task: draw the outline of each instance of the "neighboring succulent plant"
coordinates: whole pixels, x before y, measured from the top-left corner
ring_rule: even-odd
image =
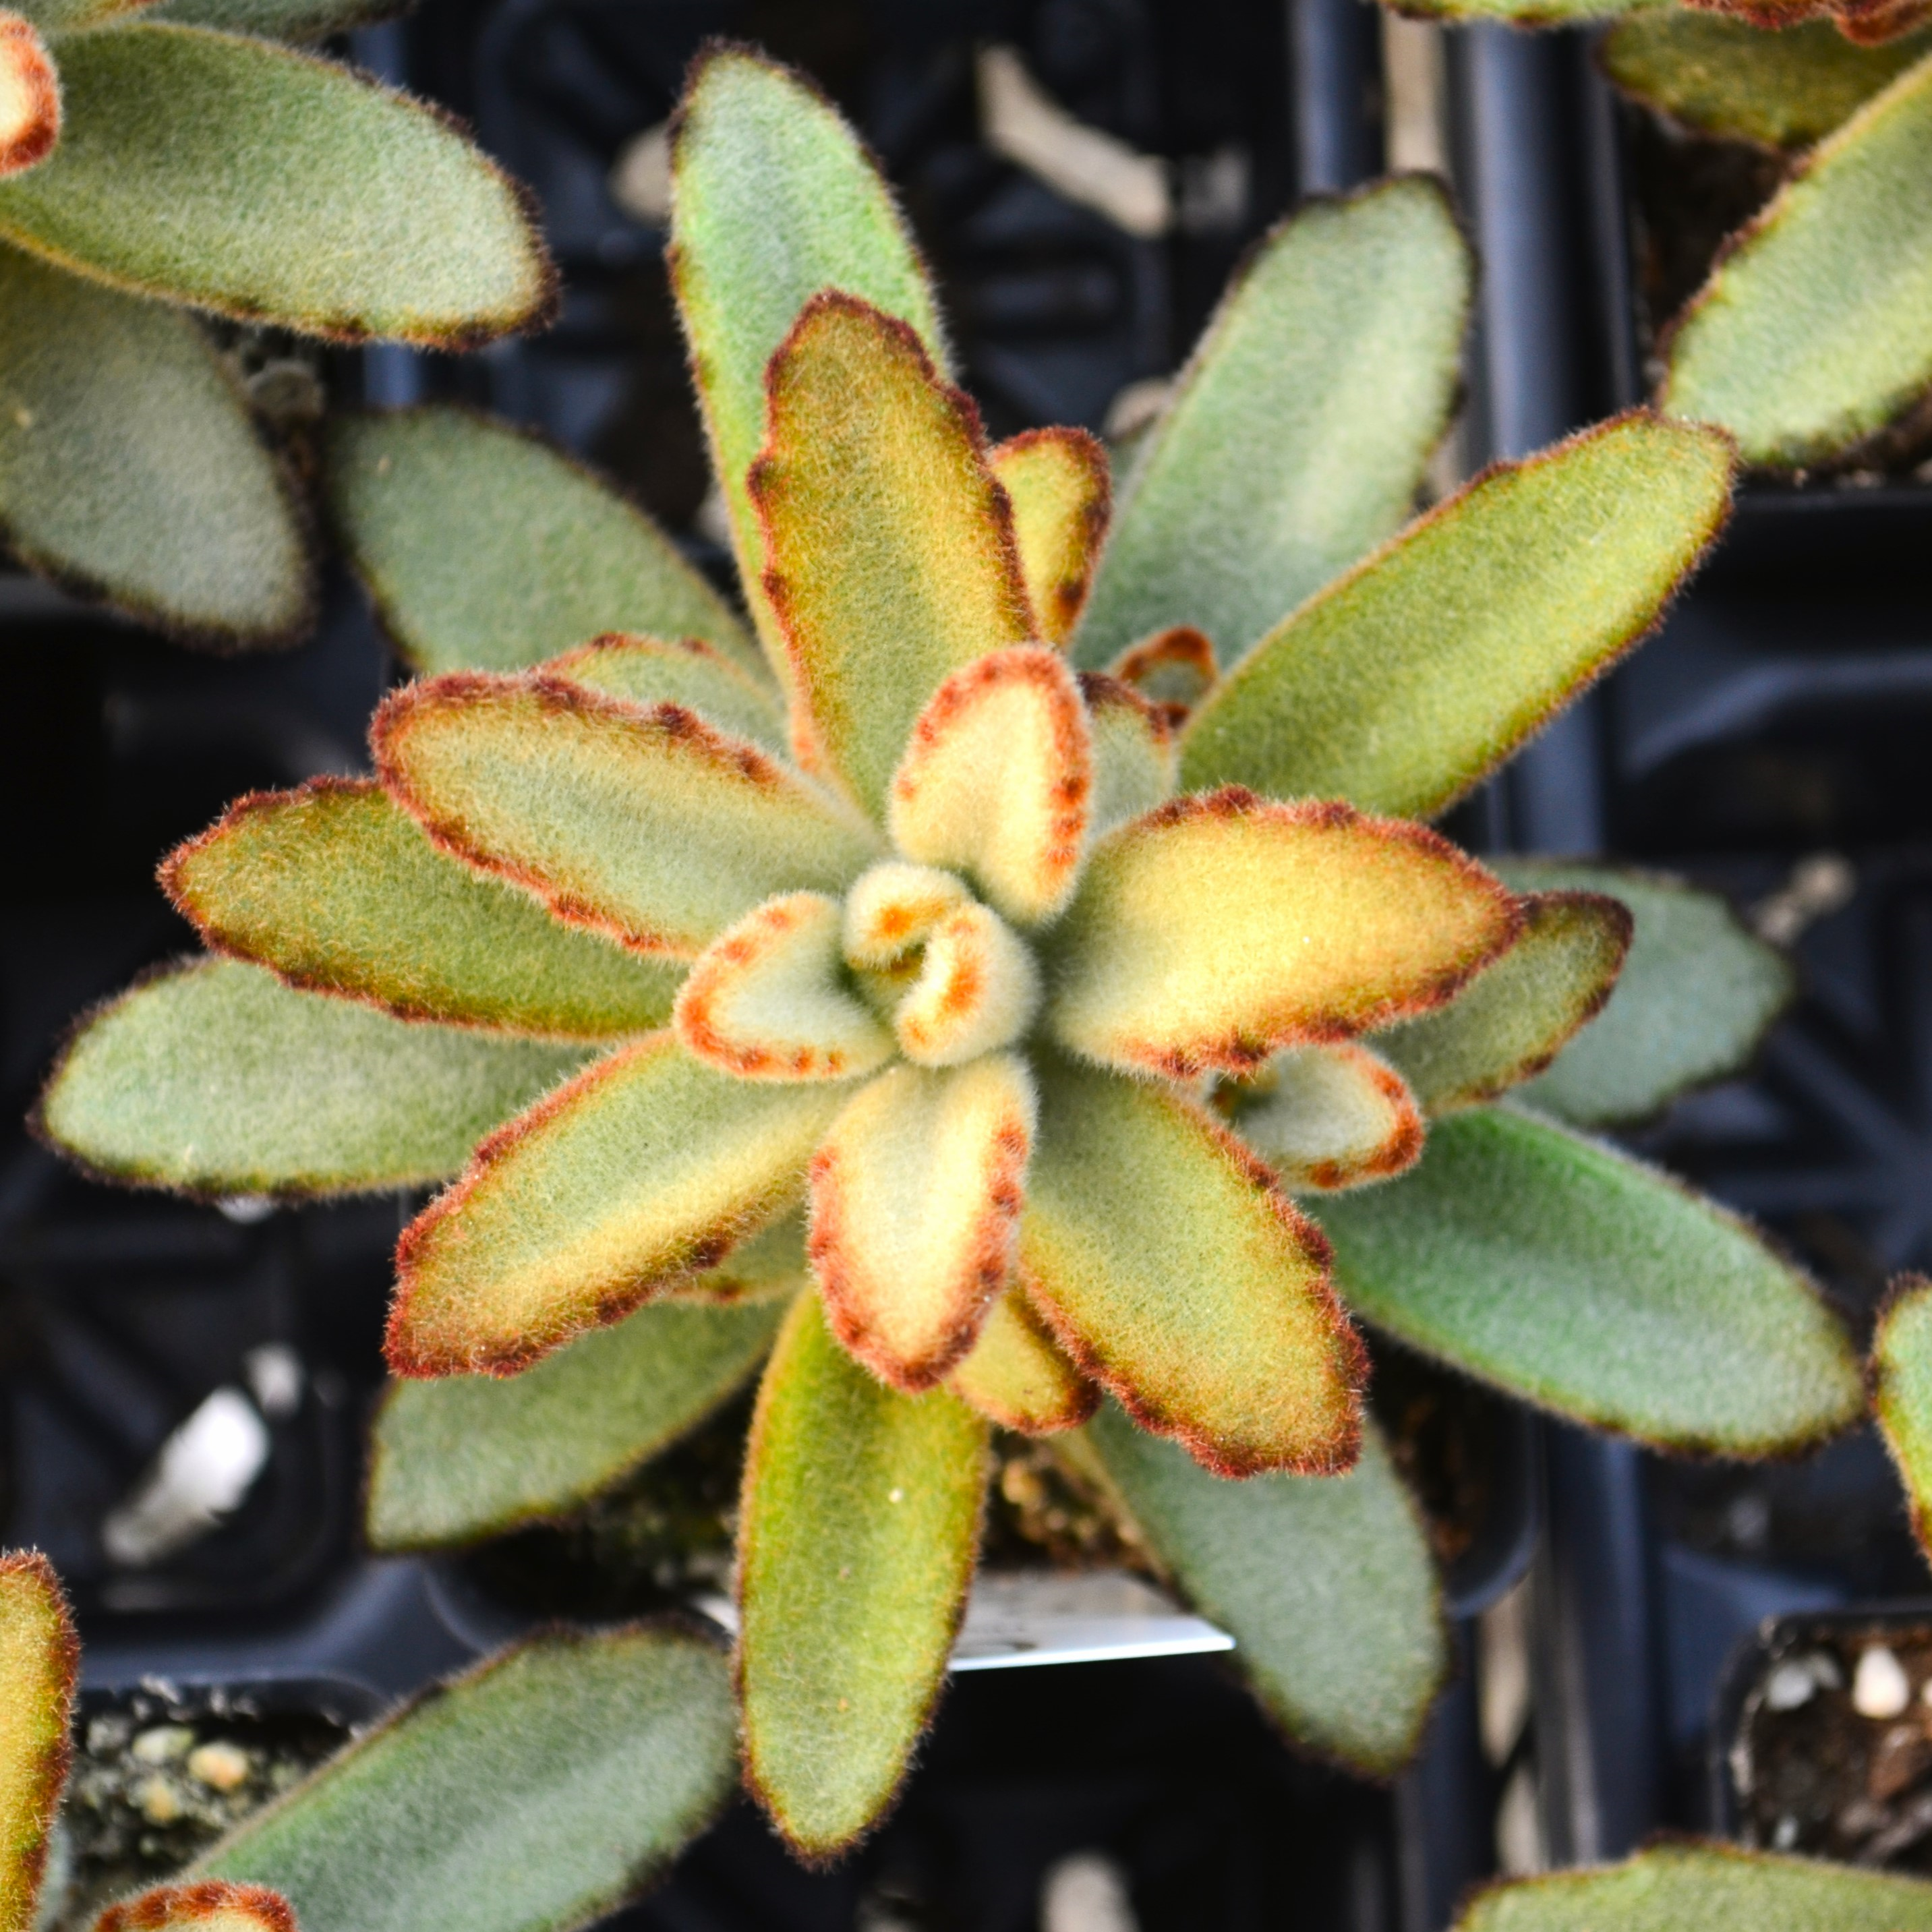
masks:
[[[1726,242],[1702,287],[1663,335],[1658,406],[1670,416],[1720,424],[1733,435],[1748,464],[1786,471],[1856,459],[1899,422],[1915,444],[1924,428],[1916,412],[1932,390],[1932,38],[1929,0],[1718,0],[1709,7],[1660,8],[1646,0],[1399,0],[1404,10],[1457,20],[1497,16],[1538,26],[1616,16],[1601,54],[1612,80],[1636,100],[1704,134],[1789,152],[1798,158],[1771,202]]]
[[[634,1894],[721,1808],[733,1785],[733,1720],[725,1660],[712,1643],[670,1627],[635,1625],[582,1636],[548,1634],[512,1647],[419,1701],[404,1706],[215,1844],[184,1873],[99,1915],[93,1932],[541,1932],[587,1923]],[[60,1903],[42,1898],[69,1761],[80,1646],[57,1580],[44,1557],[26,1552],[0,1556],[0,1932],[32,1932]]]
[[[392,695],[373,730],[380,779],[246,799],[164,868],[170,892],[219,954],[139,988],[83,1027],[49,1083],[42,1130],[100,1173],[193,1192],[304,1195],[460,1178],[405,1234],[370,1502],[379,1547],[458,1544],[581,1503],[714,1411],[766,1358],[740,1515],[740,1679],[748,1778],[795,1846],[815,1856],[848,1843],[890,1800],[938,1688],[974,1558],[988,1423],[1045,1434],[1120,1505],[1295,1736],[1352,1765],[1386,1773],[1411,1751],[1445,1664],[1436,1592],[1418,1520],[1359,1401],[1362,1357],[1333,1291],[1390,1331],[1529,1400],[1670,1447],[1787,1452],[1850,1420],[1862,1395],[1849,1344],[1810,1284],[1708,1203],[1550,1120],[1636,1117],[1745,1055],[1786,994],[1786,973],[1712,900],[1595,868],[1481,868],[1424,828],[1650,627],[1725,517],[1732,458],[1721,436],[1638,413],[1482,478],[1393,539],[1451,406],[1471,265],[1440,194],[1412,180],[1307,209],[1270,236],[1227,298],[1110,512],[1105,455],[1078,431],[1042,430],[989,450],[946,366],[928,285],[882,182],[830,108],[755,56],[722,49],[697,66],[674,142],[675,280],[758,644],[644,520],[538,445],[453,411],[343,422],[329,448],[332,516],[422,681]],[[1529,1109],[1486,1104],[1538,1074]]]
[[[171,630],[242,645],[292,638],[310,621],[313,577],[306,520],[288,477],[259,434],[238,380],[188,309],[338,341],[380,338],[458,348],[542,321],[552,302],[552,270],[513,185],[444,118],[348,69],[258,35],[316,37],[385,9],[346,0],[23,0],[19,11],[0,11],[0,532],[26,562]]]

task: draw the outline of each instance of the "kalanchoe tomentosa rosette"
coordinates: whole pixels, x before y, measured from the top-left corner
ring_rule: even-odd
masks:
[[[1846,1341],[1808,1284],[1708,1203],[1557,1123],[1639,1115],[1746,1053],[1785,994],[1783,968],[1696,894],[1583,867],[1486,871],[1425,826],[1648,628],[1726,514],[1732,457],[1720,436],[1637,413],[1485,478],[1400,531],[1453,396],[1470,265],[1440,194],[1412,180],[1307,210],[1270,236],[1234,286],[1112,502],[1106,455],[1078,431],[1042,430],[989,448],[947,365],[928,286],[880,181],[829,107],[754,56],[721,50],[697,68],[674,141],[674,277],[755,638],[645,523],[540,445],[453,411],[347,422],[331,446],[331,513],[395,637],[428,677],[395,693],[375,721],[376,778],[248,800],[167,863],[168,889],[218,954],[130,994],[76,1036],[43,1102],[45,1130],[101,1172],[201,1192],[318,1192],[459,1177],[404,1234],[388,1346],[402,1382],[379,1420],[369,1524],[381,1547],[460,1543],[580,1503],[680,1436],[764,1367],[740,1512],[740,1679],[748,1774],[792,1841],[814,1854],[845,1844],[889,1802],[938,1687],[974,1556],[989,1424],[1053,1437],[1119,1501],[1180,1588],[1233,1632],[1256,1690],[1300,1738],[1355,1765],[1388,1771],[1412,1749],[1444,1661],[1426,1544],[1360,1397],[1364,1357],[1340,1304],[1515,1394],[1655,1442],[1746,1454],[1790,1449],[1849,1420],[1860,1392]],[[1488,1103],[1524,1082],[1540,1110]]]

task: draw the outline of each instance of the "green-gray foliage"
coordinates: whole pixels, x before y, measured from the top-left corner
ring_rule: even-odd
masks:
[[[1324,1201],[1321,1218],[1335,1248],[1337,1283],[1355,1311],[1404,1340],[1533,1402],[1665,1448],[1748,1456],[1816,1440],[1849,1425],[1864,1407],[1858,1368],[1841,1326],[1812,1284],[1718,1208],[1624,1155],[1509,1107],[1457,1114],[1434,1125],[1418,1166],[1383,1187]]]
[[[406,11],[412,0],[161,0],[144,11],[143,17],[299,43],[310,43]]]
[[[705,1642],[671,1629],[634,1627],[585,1636],[549,1635],[501,1655],[357,1742],[275,1805],[250,1819],[191,1868],[194,1874],[272,1886],[289,1898],[304,1932],[565,1932],[598,1917],[646,1886],[721,1807],[733,1786],[734,1730],[726,1660]]]
[[[1932,1554],[1932,1285],[1923,1276],[1906,1276],[1900,1280],[1880,1318],[1872,1348],[1874,1406],[1882,1432],[1905,1487],[1914,1529],[1922,1548]]]
[[[1207,1473],[1179,1447],[1144,1434],[1109,1405],[1087,1426],[1086,1437],[1130,1516],[1192,1604],[1237,1639],[1234,1660],[1270,1708],[1297,1738],[1372,1775],[1392,1774],[1409,1757],[1448,1662],[1434,1566],[1417,1512],[1372,1426],[1365,1431],[1360,1461],[1339,1478],[1271,1474],[1232,1483]]]

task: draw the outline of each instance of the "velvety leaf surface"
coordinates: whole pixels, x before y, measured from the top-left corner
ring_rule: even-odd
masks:
[[[406,0],[158,0],[146,17],[298,43],[310,43],[406,11]]]
[[[386,415],[338,415],[327,425],[325,485],[331,519],[388,630],[411,663],[422,670],[523,668],[616,631],[704,640],[751,667],[758,655],[736,619],[655,524],[603,482],[536,436],[461,409],[434,406]]]
[[[989,908],[974,902],[947,914],[926,936],[917,975],[893,1012],[893,1025],[901,1051],[908,1059],[928,1068],[956,1066],[1010,1044],[1029,1030],[1039,1004],[1039,968],[1032,952]]]
[[[479,1137],[530,1103],[581,1063],[582,1048],[398,1021],[359,1003],[295,992],[263,969],[236,961],[194,962],[143,984],[101,1010],[79,1033],[56,1067],[40,1104],[40,1123],[50,1139],[89,1168],[115,1179],[200,1194],[329,1195],[421,1185],[456,1173]]]
[[[6,1932],[28,1932],[35,1923],[35,1907],[46,1856],[47,1837],[59,1804],[70,1755],[69,1723],[79,1665],[79,1645],[58,1579],[41,1554],[29,1550],[0,1556],[0,1927]]]
[[[1324,1473],[1349,1466],[1358,1442],[1361,1350],[1332,1296],[1322,1237],[1276,1189],[1265,1169],[1189,1100],[1168,1087],[1043,1059],[1036,1064],[1041,1111],[1019,1239],[1025,1288],[1063,1348],[1084,1373],[1111,1390],[1142,1426],[1178,1438],[1198,1461],[1226,1475],[1283,1468]]]
[[[1622,974],[1602,1010],[1561,1052],[1550,1070],[1522,1090],[1520,1098],[1581,1126],[1640,1120],[1688,1088],[1735,1072],[1747,1062],[1796,989],[1792,970],[1783,956],[1750,934],[1724,898],[1667,878],[1604,867],[1503,858],[1496,869],[1517,890],[1539,893],[1585,892],[1614,896],[1634,915],[1634,933]]]
[[[1744,140],[1774,148],[1802,148],[1829,133],[1932,47],[1932,36],[1921,33],[1872,48],[1856,46],[1828,20],[1811,20],[1773,33],[1718,14],[1670,10],[1640,13],[1619,22],[1602,43],[1600,58],[1611,79],[1625,92],[1693,129],[1721,138]]]
[[[760,666],[752,670],[696,638],[673,641],[623,633],[606,633],[592,643],[549,662],[543,668],[585,687],[650,709],[669,703],[690,710],[718,730],[747,740],[783,757],[789,752],[788,734],[776,695]]]
[[[0,177],[9,176],[40,165],[57,146],[62,126],[62,101],[58,75],[46,44],[32,21],[9,9],[0,22]]]
[[[1914,1531],[1922,1546],[1932,1550],[1932,1283],[1922,1276],[1901,1276],[1880,1316],[1873,1344],[1874,1406],[1882,1435],[1906,1490]]]
[[[193,1884],[160,1886],[104,1912],[94,1924],[94,1932],[298,1932],[296,1922],[286,1900],[274,1891],[256,1886],[238,1886],[218,1880],[204,1880]]]
[[[1880,429],[1932,384],[1932,56],[1902,74],[1813,151],[1805,165],[1754,220],[1686,311],[1670,344],[1660,404],[1673,416],[1719,424],[1732,434],[1748,463],[1797,466],[1843,450]]]
[[[1502,466],[1478,478],[1277,626],[1196,708],[1181,741],[1182,784],[1189,789],[1234,782],[1277,796],[1344,796],[1367,810],[1424,817],[1439,812],[1487,773],[1652,628],[1727,517],[1732,458],[1720,436],[1636,413],[1609,422],[1520,464]]]
[[[706,1642],[670,1628],[636,1626],[590,1634],[549,1634],[500,1655],[357,1741],[280,1802],[250,1819],[193,1868],[212,1876],[271,1884],[291,1900],[304,1932],[554,1932],[591,1922],[650,1882],[722,1808],[734,1785],[734,1718],[725,1660]]]
[[[766,437],[749,478],[750,494],[764,533],[763,583],[783,638],[795,703],[794,736],[805,762],[836,776],[876,815],[916,721],[945,677],[994,648],[1027,640],[1032,627],[1008,503],[988,469],[976,411],[969,399],[942,382],[914,329],[843,292],[815,296],[771,359]]]
[[[556,678],[456,673],[396,692],[378,712],[370,734],[383,783],[435,837],[472,862],[538,893],[559,916],[652,951],[693,955],[757,904],[782,890],[814,887],[838,891],[854,878],[876,850],[876,836],[860,819],[752,746],[719,734],[676,706],[647,713]]]
[[[952,1390],[1000,1426],[1034,1436],[1050,1434],[1077,1426],[1092,1415],[1100,1396],[1097,1388],[1080,1375],[1055,1342],[1021,1288],[1016,1286],[999,1295],[991,1304],[974,1346],[946,1379]]]
[[[1515,939],[1521,920],[1514,901],[1495,878],[1432,832],[1404,821],[1367,819],[1346,805],[1275,803],[1234,788],[1206,797],[1182,798],[1111,835],[1093,854],[1075,903],[1055,938],[1048,1023],[1063,1043],[1096,1060],[1185,1078],[1210,1068],[1244,1072],[1283,1044],[1332,1042],[1439,1004]]]
[[[1433,1114],[1487,1100],[1543,1070],[1576,1033],[1600,1012],[1615,988],[1632,943],[1634,916],[1622,902],[1595,892],[1573,890],[1538,894],[1523,901],[1524,928],[1516,944],[1447,1006],[1375,1036],[1373,1048],[1403,1076],[1424,1111]]]
[[[515,1373],[583,1331],[616,1322],[676,1276],[712,1265],[797,1197],[811,1153],[846,1094],[837,1082],[777,1085],[722,1075],[694,1060],[665,1034],[609,1055],[482,1145],[466,1172],[406,1230],[397,1252],[398,1286],[386,1343],[392,1371],[413,1377],[468,1372]]]
[[[0,234],[50,260],[124,289],[323,335],[392,337],[438,347],[472,343],[534,322],[550,304],[554,272],[508,181],[445,120],[334,65],[265,41],[186,26],[142,22],[63,41],[59,53],[67,131],[54,155],[32,172],[0,182]]]
[[[1789,1453],[1848,1425],[1863,1407],[1858,1368],[1842,1327],[1810,1283],[1726,1214],[1628,1157],[1522,1112],[1503,1108],[1470,1111],[1436,1123],[1417,1168],[1381,1189],[1324,1200],[1321,1220],[1334,1247],[1336,1284],[1355,1312],[1412,1346],[1557,1412],[1670,1449],[1741,1455]]]
[[[1457,1932],[1718,1932],[1718,1928],[1750,1928],[1750,1932],[1925,1932],[1932,1928],[1932,1885],[1917,1877],[1744,1850],[1722,1844],[1664,1844],[1653,1846],[1618,1866],[1550,1874],[1492,1888],[1478,1895],[1457,1922]]]
[[[1165,802],[1173,794],[1177,780],[1177,758],[1170,730],[1155,708],[1127,686],[1109,676],[1083,673],[1080,684],[1088,706],[1094,785],[1088,809],[1089,841]]]
[[[1095,1416],[1084,1438],[1160,1561],[1200,1612],[1236,1637],[1234,1660],[1268,1708],[1297,1742],[1372,1776],[1388,1777],[1408,1759],[1448,1664],[1435,1566],[1416,1508],[1396,1473],[1378,1430],[1366,1427],[1355,1468],[1338,1478],[1267,1474],[1232,1484],[1204,1472],[1177,1448],[1138,1430],[1111,1406]]]
[[[994,448],[989,458],[994,476],[1010,497],[1024,579],[1039,636],[1054,645],[1066,642],[1083,609],[1108,524],[1112,487],[1106,448],[1084,430],[1058,426],[1026,431]]]
[[[366,1532],[373,1548],[393,1551],[472,1541],[582,1504],[686,1433],[747,1380],[770,1346],[783,1308],[768,1300],[734,1305],[668,1300],[646,1304],[615,1326],[583,1336],[525,1373],[508,1379],[464,1376],[393,1384],[374,1423]]]
[[[1074,648],[1079,662],[1097,668],[1151,632],[1177,623],[1197,626],[1212,638],[1224,664],[1234,662],[1304,598],[1396,529],[1407,517],[1429,453],[1445,428],[1453,400],[1472,278],[1470,255],[1439,184],[1410,177],[1382,183],[1347,200],[1313,203],[1275,230],[1222,302],[1165,414],[1135,458]]]
[[[290,638],[306,626],[311,608],[310,564],[288,481],[257,435],[238,389],[198,327],[185,316],[62,274],[8,247],[0,250],[0,522],[7,542],[30,564],[170,628],[249,643]]]
[[[910,1397],[879,1384],[832,1340],[814,1296],[796,1302],[763,1384],[748,1455],[739,1538],[741,1630],[738,1657],[747,1780],[792,1844],[808,1856],[833,1852],[866,1828],[892,1799],[938,1694],[973,1568],[986,1472],[986,1424],[943,1389]]]
[[[23,4],[10,9],[43,33],[57,33],[108,24],[142,10],[148,0],[23,0]]]
[[[1423,1144],[1424,1124],[1415,1099],[1400,1076],[1373,1054],[1354,1044],[1288,1048],[1271,1058],[1252,1082],[1232,1091],[1231,1120],[1241,1138],[1264,1160],[1288,1189],[1334,1190],[1384,1179],[1413,1164]]]
[[[776,669],[788,675],[786,656],[763,590],[765,542],[746,490],[746,478],[766,435],[766,368],[808,298],[824,288],[838,287],[909,323],[944,373],[946,354],[931,286],[888,190],[854,132],[810,82],[743,49],[723,46],[706,52],[695,64],[674,130],[670,269],[714,464],[730,519],[740,578]]]
[[[364,999],[398,1015],[558,1038],[593,1040],[663,1026],[682,970],[672,962],[644,958],[592,933],[560,924],[526,894],[491,879],[433,846],[418,825],[374,782],[322,779],[290,793],[251,795],[232,807],[213,829],[172,854],[162,870],[170,898],[213,948],[265,964],[296,986]]]

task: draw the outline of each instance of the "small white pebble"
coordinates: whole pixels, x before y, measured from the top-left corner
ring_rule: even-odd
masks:
[[[1799,1820],[1794,1815],[1785,1815],[1778,1820],[1773,1834],[1772,1844],[1774,1849],[1780,1851],[1789,1851],[1796,1844],[1800,1834]]]
[[[1771,1672],[1765,1686],[1764,1700],[1766,1708],[1773,1712],[1784,1712],[1799,1708],[1809,1702],[1819,1688],[1816,1676],[1804,1659],[1782,1662]]]
[[[1852,1691],[1852,1707],[1862,1715],[1875,1720],[1895,1718],[1906,1709],[1912,1698],[1910,1682],[1896,1655],[1888,1648],[1880,1644],[1863,1652],[1856,1666]]]
[[[193,1747],[196,1736],[192,1729],[184,1726],[163,1726],[143,1731],[134,1738],[130,1754],[139,1762],[152,1766],[172,1762]]]
[[[252,1766],[248,1753],[232,1743],[219,1741],[202,1744],[188,1755],[186,1767],[190,1776],[205,1785],[224,1793],[234,1791],[248,1780]]]
[[[144,1818],[150,1823],[160,1827],[172,1824],[184,1815],[185,1807],[168,1780],[160,1776],[152,1776],[143,1780],[130,1794]]]

